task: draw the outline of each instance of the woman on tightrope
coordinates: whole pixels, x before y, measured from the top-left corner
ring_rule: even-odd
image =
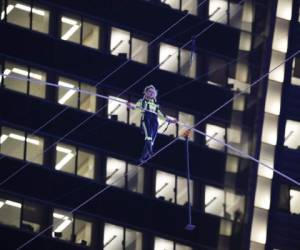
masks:
[[[172,119],[161,112],[160,108],[156,101],[157,95],[157,89],[152,85],[150,85],[144,88],[144,97],[138,101],[135,105],[129,103],[128,106],[131,109],[137,109],[135,108],[141,109],[141,127],[145,136],[145,140],[144,147],[141,158],[140,157],[140,162],[143,162],[153,155],[153,147],[155,139],[157,134],[158,126],[158,117],[163,120],[169,123],[176,123],[177,121],[176,119]]]

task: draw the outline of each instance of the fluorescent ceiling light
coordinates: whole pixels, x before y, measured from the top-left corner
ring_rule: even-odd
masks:
[[[45,11],[39,9],[33,8],[32,11],[33,13],[41,16],[45,16]]]
[[[53,213],[53,217],[60,219],[69,219],[69,217],[58,213]]]
[[[6,134],[2,135],[1,134],[0,140],[0,144],[2,144],[8,137],[8,135],[4,135]]]
[[[72,150],[64,147],[58,146],[56,146],[56,150],[60,152],[67,153],[67,154],[72,153]]]
[[[9,137],[14,139],[17,140],[21,141],[25,141],[25,137],[23,136],[18,135],[13,133],[11,133],[10,132]],[[28,138],[27,137],[26,142],[33,144],[38,145],[40,144],[39,140],[34,139],[30,138]]]
[[[14,8],[14,5],[8,5],[6,11],[7,16]],[[5,11],[2,11],[1,16],[1,20],[3,20],[5,16]]]
[[[4,74],[3,78],[5,79],[11,72],[11,70],[9,69],[5,69],[4,72]]]
[[[68,219],[64,220],[56,229],[55,232],[61,232],[65,230],[70,224],[72,221]]]
[[[8,200],[7,201],[6,199],[5,204],[18,208],[21,208],[22,207],[21,203],[16,202]]]
[[[31,11],[31,10],[30,6],[25,5],[23,4],[17,3],[15,6],[15,8],[29,12]]]
[[[56,171],[57,170],[59,170],[63,168],[74,156],[74,154],[72,153],[68,154],[55,166]]]
[[[81,25],[75,25],[71,27],[61,38],[63,40],[68,40],[77,30],[80,26]]]
[[[27,77],[28,75],[28,71],[17,68],[13,68],[12,71],[13,72]],[[32,72],[29,74],[30,78],[39,79],[37,80],[42,80],[42,76],[40,74],[32,73]]]
[[[76,90],[72,89],[70,89],[64,96],[59,99],[59,103],[62,104],[64,104],[70,97],[74,95],[75,92],[76,94]],[[72,84],[66,82],[60,81],[59,80],[58,85],[61,86],[69,88],[74,88],[76,87]]]
[[[77,25],[77,21],[76,20],[65,17],[62,17],[61,20],[63,22],[70,25]]]

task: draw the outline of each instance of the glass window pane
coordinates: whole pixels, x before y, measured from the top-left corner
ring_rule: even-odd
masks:
[[[58,92],[58,101],[61,105],[62,104],[76,108],[78,107],[78,92],[73,88],[78,88],[79,85],[78,82],[73,80],[61,77],[59,79],[58,85],[60,86]]]
[[[81,92],[80,95],[80,109],[89,112],[95,112],[96,110],[96,95],[90,94],[86,94]],[[84,91],[90,92],[96,94],[96,88],[87,84],[81,83],[80,85],[80,89]]]
[[[228,4],[227,0],[210,0],[209,3],[209,12],[210,20],[213,21],[225,24],[227,23],[227,19],[225,14],[224,16],[225,10],[226,12],[228,8]]]
[[[189,114],[184,112],[179,112],[178,117],[179,122],[183,123],[192,127],[194,126],[195,122],[195,120],[194,115]],[[187,129],[183,127],[180,124],[179,129],[179,137],[180,135],[183,139],[182,135]],[[190,133],[189,139],[192,141],[194,141],[194,133],[192,130]]]
[[[155,194],[156,198],[162,198],[167,201],[172,202],[174,203],[175,201],[175,191],[174,193],[175,185],[175,176],[162,171],[156,171],[156,183]]]
[[[169,5],[173,8],[175,9],[179,9],[180,7],[180,0],[161,0],[161,2],[162,2]]]
[[[169,124],[165,121],[160,118],[158,118],[158,133],[166,135],[169,135],[176,136],[176,125],[174,124]],[[167,115],[170,117],[172,116]]]
[[[97,49],[99,48],[99,37],[100,31],[99,26],[87,22],[83,22],[83,29],[82,40],[82,44],[89,47]]]
[[[140,126],[141,122],[141,110],[139,109],[133,109],[135,110],[130,109],[129,112],[129,123],[136,126]]]
[[[211,214],[212,214],[223,217],[224,215],[224,205],[225,199],[224,194],[224,190],[219,189],[214,187],[208,186],[206,186],[205,189],[205,212]]]
[[[47,34],[49,33],[49,11],[46,10],[37,6],[34,6],[32,9],[32,28],[33,30],[41,32]]]
[[[284,81],[285,65],[286,64],[283,64],[277,68],[269,74],[269,79],[275,81],[282,83]],[[278,52],[274,50],[272,52],[270,67],[270,71],[272,70],[280,64],[285,60],[285,53]]]
[[[62,16],[61,19],[61,39],[64,40],[71,41],[76,43],[80,43],[80,32],[81,22],[79,19],[67,16]]]
[[[274,168],[275,147],[275,146],[266,143],[262,143],[261,145],[260,158],[259,156],[260,161],[264,163],[273,168]],[[258,175],[267,178],[272,179],[273,175],[273,171],[271,169],[267,169],[267,168],[259,164]]]
[[[160,47],[159,57],[160,69],[161,69],[176,73],[178,72],[178,48],[174,46],[162,43],[161,42]]]
[[[53,223],[54,225],[52,233],[52,237],[54,237],[59,238],[63,240],[70,241],[71,239],[72,230],[72,226],[73,218],[65,211],[57,209],[54,209],[53,216]]]
[[[185,205],[188,201],[188,194],[187,183],[187,179],[182,177],[179,177],[178,175],[177,180],[177,189],[176,187],[177,193],[177,204],[181,205]],[[190,195],[190,203],[193,204],[193,182],[191,179],[189,183]]]
[[[259,208],[255,208],[254,210],[254,214],[252,223],[251,234],[251,241],[257,242],[258,243],[265,244],[266,242],[267,233],[268,215],[268,210],[261,209]]]
[[[206,127],[206,134],[210,136],[211,137],[206,136],[206,143],[209,148],[211,148],[219,150],[224,150],[224,145],[213,139],[214,138],[219,140],[223,142],[225,142],[225,128],[215,125],[211,124],[207,124]]]
[[[37,82],[40,81],[46,81],[46,74],[45,72],[30,68],[30,73],[29,75],[30,79],[34,79],[29,81],[30,82],[29,89],[29,94],[37,97],[44,98],[45,98],[46,92],[46,86],[44,83],[40,82]],[[36,81],[34,80],[38,80],[38,81]]]
[[[146,63],[148,62],[148,43],[139,39],[133,38],[132,37],[131,46],[132,46],[131,51],[132,49],[131,55],[131,59],[138,62],[147,64]]]
[[[219,234],[225,236],[231,236],[232,234],[232,222],[229,220],[227,220],[221,219],[220,229]]]
[[[130,33],[124,30],[123,30],[116,28],[112,28],[111,33],[111,39],[110,46],[110,50],[113,55],[118,55],[121,53],[126,54],[127,59],[129,56],[130,37]]]
[[[278,18],[276,18],[276,21],[274,33],[272,47],[272,49],[285,53],[287,52],[288,45],[289,29],[289,21]]]
[[[224,206],[225,218],[231,219],[234,220],[237,215],[239,217],[236,219],[240,220],[244,213],[245,209],[245,196],[236,194],[231,192],[232,191],[226,191],[225,194],[225,202]]]
[[[124,187],[125,183],[125,179],[126,163],[127,162],[123,161],[113,158],[109,157],[107,158],[106,177],[106,183],[109,185],[113,185],[119,187]]]
[[[6,155],[20,159],[24,159],[25,139],[25,133],[21,131],[4,127],[2,127],[0,143],[1,149],[1,153]]]
[[[92,234],[92,223],[88,222],[84,220],[79,219],[75,219],[74,221],[75,225],[74,231],[75,241],[76,243],[81,244],[88,246],[90,246],[91,242]]]
[[[28,68],[14,63],[6,62],[5,65],[4,75],[8,75],[3,77],[4,81],[4,87],[9,89],[23,93],[27,93],[27,80],[20,80],[8,77],[6,76],[10,76],[20,78],[28,78]]]
[[[39,205],[28,202],[24,202],[23,206],[22,215],[22,229],[31,232],[36,232],[40,231],[43,220],[44,220],[43,207],[39,206]]]
[[[291,0],[278,0],[277,11],[276,16],[283,19],[290,20],[291,20],[292,12],[292,5],[293,1]]]
[[[281,84],[277,82],[270,81],[268,82],[268,86],[265,104],[265,112],[267,112],[275,115],[279,115],[280,113],[281,104],[281,100],[282,84]]]
[[[32,136],[28,135],[26,139],[26,146],[27,144],[26,152],[26,160],[29,161],[42,165],[43,163],[43,158],[44,142],[43,138],[38,137],[36,136]]]
[[[300,149],[300,122],[296,121],[288,120],[286,122],[285,131],[285,135],[284,146],[285,146],[292,149]]]
[[[197,7],[198,3],[197,0],[182,0],[182,5],[181,9],[182,11],[186,10],[193,15],[197,15],[198,11]]]
[[[21,26],[26,28],[30,28],[30,15],[31,9],[30,5],[24,3],[20,1],[8,0],[8,3],[6,11],[7,18],[7,22]]]
[[[127,229],[126,228],[125,235],[125,250],[138,250],[142,249],[142,234],[139,232],[133,230]]]
[[[290,192],[290,212],[293,214],[300,214],[300,191],[291,189]]]
[[[258,177],[257,182],[255,197],[255,206],[261,208],[265,209],[269,209],[270,208],[271,192],[271,180],[267,178],[262,177]]]
[[[127,123],[127,118],[128,112],[127,105],[119,102],[124,102],[124,103],[128,102],[124,99],[118,98],[113,96],[109,96],[108,107],[108,115],[109,119],[111,119]],[[115,100],[112,100],[113,99]]]
[[[134,165],[130,164],[128,164],[128,174],[127,178],[128,184],[128,189],[135,192],[142,193],[143,193],[144,181],[144,170],[142,167],[138,167]]]
[[[273,145],[276,145],[277,141],[277,132],[278,120],[278,116],[267,113],[265,113],[264,117],[264,121],[262,135],[262,140],[265,144],[266,143]]]
[[[180,74],[181,74],[187,77],[194,78],[195,78],[196,74],[196,55],[190,51],[182,49],[180,51]]]
[[[77,175],[92,179],[94,178],[95,166],[95,156],[92,154],[84,152],[80,150],[78,152]]]
[[[14,200],[10,199],[5,200],[7,199],[0,198],[0,223],[2,224],[11,226],[20,228],[20,220],[22,204]]]
[[[122,227],[116,226],[111,224],[105,223],[104,232],[103,249],[108,250],[112,250],[121,249],[123,248],[122,244],[124,236],[123,235],[124,230],[123,229]]]
[[[173,250],[174,248],[174,243],[171,241],[156,237],[155,238],[154,250]]]
[[[291,84],[295,85],[300,86],[300,63],[299,58],[295,57],[293,60],[292,71]]]
[[[66,172],[74,174],[75,172],[75,164],[76,152],[75,147],[63,144],[58,144],[56,147],[56,162],[55,169],[57,170]]]

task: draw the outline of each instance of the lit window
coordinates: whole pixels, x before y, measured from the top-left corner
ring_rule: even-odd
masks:
[[[1,20],[2,20],[6,17],[7,22],[30,29],[30,19],[32,13],[32,30],[38,31],[44,33],[48,33],[49,31],[49,11],[46,10],[40,7],[36,6],[31,7],[29,4],[24,3],[20,1],[9,0],[7,5],[6,10],[2,11],[1,16]]]
[[[107,223],[105,223],[104,232],[103,249],[107,250],[124,249],[138,250],[142,249],[142,234],[139,232],[129,229],[114,225]]]
[[[277,9],[277,11],[276,16],[283,19],[290,20],[291,20],[292,12],[292,5],[293,1],[291,0],[278,0]]]
[[[70,173],[74,174],[75,172],[75,167],[76,151],[75,147],[63,144],[58,144],[56,147],[56,162],[55,169],[61,171]]]
[[[169,250],[173,250],[174,248],[174,243],[172,241],[156,237],[155,238],[154,250],[162,250],[160,249]]]
[[[82,45],[96,49],[100,48],[99,47],[99,37],[100,31],[99,26],[87,22],[83,22],[82,41]]]
[[[48,34],[49,32],[49,11],[46,10],[36,6],[35,5],[32,9],[32,30],[33,30]]]
[[[197,3],[198,4],[197,0],[180,0],[182,1],[181,4],[182,4],[181,9],[183,11],[187,10],[190,14],[195,15],[197,15],[198,11],[197,9],[198,9]]]
[[[43,163],[43,155],[44,145],[44,141],[42,138],[35,136],[27,135],[26,142],[26,160],[38,164],[42,165]]]
[[[23,93],[28,93],[28,86],[29,88],[29,94],[41,98],[45,98],[46,90],[45,84],[38,81],[46,81],[46,73],[36,69],[32,68],[25,67],[14,63],[6,62],[5,65],[5,69],[3,73],[5,74],[4,79],[4,87],[9,89]],[[24,80],[15,79],[14,77],[19,78]],[[29,82],[29,87],[28,85]]]
[[[180,74],[186,76],[186,77],[195,78],[196,74],[196,55],[190,51],[184,49],[180,49]]]
[[[57,209],[55,209],[53,213],[53,223],[54,225],[52,233],[52,237],[58,238],[64,240],[69,241],[71,240],[73,221],[73,216],[71,216],[65,211]]]
[[[239,162],[239,158],[235,156],[229,155],[227,155],[226,164],[226,172],[233,173],[237,173],[238,171]]]
[[[76,43],[80,43],[80,39],[81,21],[77,18],[62,16],[61,19],[61,38],[62,40],[71,41]]]
[[[300,86],[300,62],[299,58],[295,57],[293,60],[292,75],[291,80],[291,84],[295,85]]]
[[[124,187],[125,185],[125,176],[124,176],[126,172],[126,162],[113,158],[109,157],[107,158],[106,173],[106,183],[109,185],[117,186],[118,187]]]
[[[251,240],[250,249],[251,250],[265,250],[265,246],[266,245],[262,244],[256,242],[252,242]]]
[[[187,125],[191,127],[194,127],[195,121],[194,115],[193,115],[183,112],[180,111],[178,115],[178,121]],[[180,124],[179,129],[179,136],[181,136],[183,132],[187,130],[187,128],[183,127]],[[194,141],[194,133],[195,132],[191,131],[189,139],[192,141]]]
[[[161,0],[161,2],[167,4],[173,8],[176,9],[180,9],[180,0]]]
[[[74,223],[74,231],[75,243],[82,245],[90,246],[91,245],[92,235],[92,223],[84,220],[75,218]]]
[[[126,31],[120,29],[114,28],[112,28],[111,35],[110,50],[113,55],[126,54],[126,57],[129,58],[130,39],[130,33]]]
[[[24,159],[25,141],[25,133],[21,131],[4,127],[2,127],[1,134],[0,144],[1,148],[1,153],[12,157],[20,159]]]
[[[24,3],[19,1],[9,0],[6,9],[6,16],[7,22],[30,29],[30,17],[31,7],[28,5]],[[1,15],[1,19],[3,19],[5,15]]]
[[[15,200],[11,199],[6,199],[0,198],[0,223],[2,224],[11,226],[19,228],[20,226],[21,212],[22,204],[19,202]]]
[[[224,190],[208,186],[206,186],[205,189],[205,213],[213,214],[218,216],[223,217],[224,215],[224,207],[225,201]]]
[[[114,120],[127,123],[127,118],[128,112],[127,105],[124,103],[128,102],[124,99],[112,96],[109,96],[108,107],[108,118]]]
[[[270,73],[269,78],[271,80],[276,81],[281,83],[284,81],[285,65],[286,64],[283,64]],[[285,53],[278,52],[273,50],[272,53],[270,67],[269,69],[272,70],[280,64],[285,60]]]
[[[162,43],[160,44],[159,61],[160,65],[160,69],[165,70],[176,73],[178,72],[178,48],[174,46]]]
[[[265,244],[266,242],[267,232],[268,214],[268,210],[261,209],[259,208],[255,208],[253,218],[251,232],[251,241],[262,244]]]
[[[299,147],[300,145],[300,122],[296,121],[288,120],[286,122],[285,132],[285,136],[284,145],[285,146],[292,149],[300,149]]]
[[[227,20],[224,14],[227,10],[228,8],[228,4],[227,0],[210,0],[209,3],[209,12],[210,20],[213,21],[226,24],[227,22]]]
[[[27,94],[27,84],[28,72],[28,68],[17,64],[7,62],[6,64],[5,62],[4,77],[4,87],[8,89],[9,89],[23,93]],[[13,77],[21,78],[22,79],[26,79],[24,80],[14,79]]]
[[[257,182],[255,198],[255,206],[261,208],[265,209],[269,209],[270,208],[271,190],[271,180],[263,177],[258,177]]]
[[[265,113],[264,118],[263,128],[262,135],[262,142],[267,143],[272,145],[276,145],[277,141],[277,132],[278,120],[278,116],[267,113]]]
[[[266,99],[265,108],[265,112],[272,113],[270,114],[278,115],[280,114],[281,100],[282,84],[273,81],[269,81],[268,83],[268,87]]]
[[[78,107],[78,91],[75,89],[79,87],[79,83],[73,80],[61,77],[60,76],[58,83],[59,87],[58,94],[58,103],[61,104],[62,104],[76,108]]]
[[[290,192],[290,212],[293,214],[300,214],[300,191],[291,189]]]
[[[22,208],[22,220],[21,229],[31,232],[39,232],[41,228],[43,221],[43,215],[44,217],[43,211],[43,207],[32,203],[31,202],[27,202],[25,201]]]
[[[288,44],[288,40],[289,34],[288,36],[289,30],[289,21],[284,20],[279,18],[277,18],[275,27],[273,39],[272,48],[273,49],[277,51],[285,53],[287,52]]]
[[[136,126],[140,126],[141,124],[141,110],[139,109],[133,109],[129,110],[129,123]]]
[[[184,205],[188,203],[188,196],[187,179],[185,178],[177,176],[177,180],[176,191],[177,189],[176,196],[176,200],[178,205]],[[189,183],[190,196],[190,200],[191,206],[193,203],[193,182],[191,179]]]
[[[220,228],[219,234],[225,236],[231,236],[232,234],[232,222],[229,220],[227,220],[221,219]]]
[[[225,143],[225,128],[215,125],[211,124],[207,124],[206,127],[206,134],[210,136],[211,137],[206,136],[206,145],[210,148],[216,149],[219,150],[224,150],[224,145],[219,142],[214,140],[215,139],[216,139],[224,143]]]
[[[165,173],[167,172],[157,171],[156,174],[156,180],[155,197],[157,198],[161,198],[167,201],[172,202],[174,203],[175,201],[175,191],[174,193],[175,187],[175,176],[171,174]]]
[[[144,170],[142,167],[138,167],[134,165],[130,164],[128,164],[128,168],[127,173],[128,173],[127,178],[127,182],[128,190],[135,191],[133,192],[143,193],[144,185]]]
[[[92,179],[94,179],[95,175],[95,156],[92,154],[79,150],[78,151],[77,170],[77,175]]]
[[[24,159],[25,142],[26,140],[26,160],[32,162],[43,165],[43,152],[44,142],[42,138],[35,136],[31,136],[29,135],[26,137],[24,132],[18,130],[2,127],[0,143],[1,150],[0,152],[3,154],[20,159]]]
[[[145,63],[145,65],[148,61],[148,43],[142,40],[136,38],[132,38],[131,43],[131,59],[134,61],[140,62],[141,63]]]
[[[87,84],[81,83],[80,84],[80,90],[84,91],[91,92],[91,94],[86,94],[81,92],[79,93],[80,97],[80,109],[89,112],[95,112],[96,110],[96,88]]]
[[[274,168],[275,147],[276,146],[272,145],[266,143],[262,143],[261,146],[260,156],[259,157],[260,161],[272,168]],[[273,175],[273,171],[271,169],[267,169],[267,168],[259,164],[258,175],[267,178],[272,179]]]

